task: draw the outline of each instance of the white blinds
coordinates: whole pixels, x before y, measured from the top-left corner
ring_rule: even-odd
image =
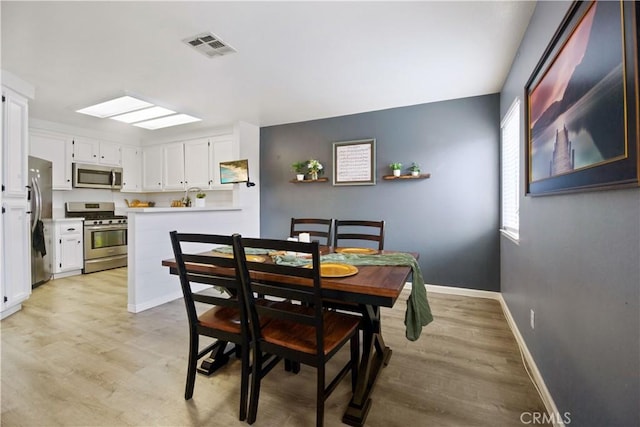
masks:
[[[501,124],[501,155],[502,181],[501,185],[502,197],[502,229],[507,232],[517,237],[519,233],[519,163],[520,141],[520,101],[516,98],[506,114]]]

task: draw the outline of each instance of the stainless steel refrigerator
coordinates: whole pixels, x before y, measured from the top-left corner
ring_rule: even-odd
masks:
[[[31,227],[30,239],[31,253],[31,270],[32,288],[49,281],[52,276],[52,267],[51,256],[52,250],[49,228],[51,227],[52,211],[52,162],[35,157],[29,156],[28,160],[29,166],[29,187],[28,198],[30,203]]]

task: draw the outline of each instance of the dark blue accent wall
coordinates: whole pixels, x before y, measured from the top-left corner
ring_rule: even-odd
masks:
[[[503,296],[561,414],[568,412],[571,426],[640,426],[640,189],[625,189],[540,197],[520,197],[520,241],[518,245],[505,238],[501,240],[501,280]],[[501,115],[505,114],[515,97],[523,98],[523,87],[569,7],[571,2],[538,2],[533,16],[502,92],[500,105]],[[530,309],[535,310],[535,330],[529,326]],[[520,164],[524,168],[524,155]],[[523,124],[521,138],[525,135]]]
[[[282,238],[288,236],[291,217],[307,217],[386,220],[385,248],[418,252],[426,283],[499,291],[499,95],[495,94],[297,123],[261,128],[261,233],[263,237]],[[334,187],[331,183],[295,184],[288,182],[296,176],[289,166],[295,161],[313,158],[320,160],[326,167],[326,177],[332,177],[332,142],[368,139],[376,139],[376,185]],[[431,173],[431,179],[384,181],[381,176],[390,174],[389,162],[401,162],[407,167],[414,161],[421,165],[423,173]]]

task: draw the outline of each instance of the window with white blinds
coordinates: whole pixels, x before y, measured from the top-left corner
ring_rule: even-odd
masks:
[[[519,234],[519,166],[520,140],[520,101],[516,98],[503,119],[501,123],[501,164],[502,180],[501,185],[502,207],[502,230],[517,239]]]

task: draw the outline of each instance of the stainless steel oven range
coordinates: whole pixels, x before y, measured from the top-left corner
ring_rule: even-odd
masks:
[[[65,208],[65,217],[84,217],[83,227],[84,231],[84,266],[83,273],[89,273],[119,267],[127,266],[127,217],[115,215],[115,204],[111,202],[67,202]]]

